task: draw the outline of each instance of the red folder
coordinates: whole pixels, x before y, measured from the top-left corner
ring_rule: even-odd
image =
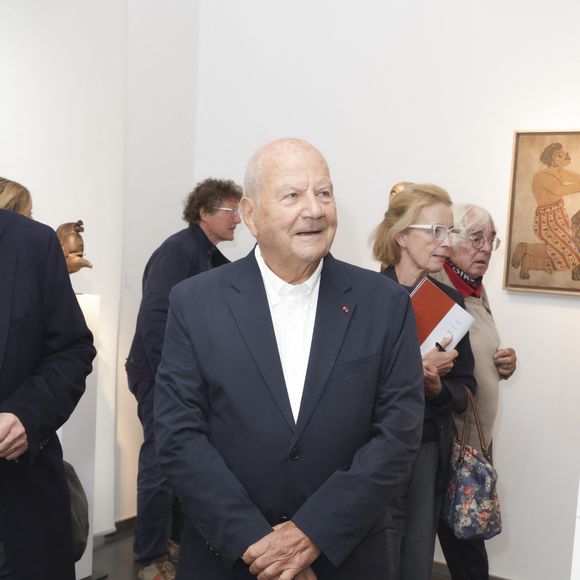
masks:
[[[452,340],[447,349],[453,349],[467,332],[473,323],[473,317],[430,280],[426,276],[411,293],[411,300],[415,314],[420,345],[422,354],[434,347],[436,342],[440,342],[447,336],[452,336]]]

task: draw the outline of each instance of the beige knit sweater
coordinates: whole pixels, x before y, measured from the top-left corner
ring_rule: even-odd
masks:
[[[474,374],[477,382],[476,403],[487,446],[492,440],[494,424],[498,407],[500,377],[493,360],[493,355],[500,345],[500,339],[491,312],[487,295],[484,288],[481,298],[472,297],[465,297],[466,310],[476,319],[469,333],[471,345],[475,361]],[[470,423],[470,430],[468,443],[481,450],[473,417]],[[442,271],[431,276],[452,287],[454,286],[443,269]],[[463,424],[463,417],[455,416],[456,424],[460,432]]]

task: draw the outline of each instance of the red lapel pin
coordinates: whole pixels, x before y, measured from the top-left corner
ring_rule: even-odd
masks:
[[[348,306],[344,306],[343,305],[342,310],[344,313],[348,313],[350,312],[350,308]]]

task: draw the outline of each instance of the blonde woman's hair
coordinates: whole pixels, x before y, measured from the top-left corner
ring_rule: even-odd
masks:
[[[25,187],[18,183],[2,177],[0,177],[0,208],[19,213],[24,209],[31,199],[30,193]]]
[[[401,256],[400,247],[395,238],[397,234],[402,232],[415,222],[417,216],[423,208],[439,203],[451,207],[452,201],[446,190],[433,184],[421,184],[409,183],[391,199],[387,210],[382,221],[373,232],[371,239],[373,243],[373,253],[374,259],[380,262],[385,267],[397,264]]]

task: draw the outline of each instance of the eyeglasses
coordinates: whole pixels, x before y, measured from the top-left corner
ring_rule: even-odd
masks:
[[[239,208],[219,207],[214,207],[211,209],[216,210],[220,210],[228,212],[232,214],[232,216],[238,216],[240,215]]]
[[[408,226],[409,229],[417,229],[430,230],[432,236],[435,241],[443,241],[451,233],[456,235],[460,231],[454,228],[449,228],[441,224],[434,224],[430,225],[422,224],[413,224]]]
[[[460,237],[466,240],[471,240],[472,245],[475,249],[479,249],[483,248],[486,243],[489,243],[492,251],[497,250],[500,245],[501,241],[498,237],[494,236],[487,238],[481,233],[477,233],[472,235],[460,234]]]

